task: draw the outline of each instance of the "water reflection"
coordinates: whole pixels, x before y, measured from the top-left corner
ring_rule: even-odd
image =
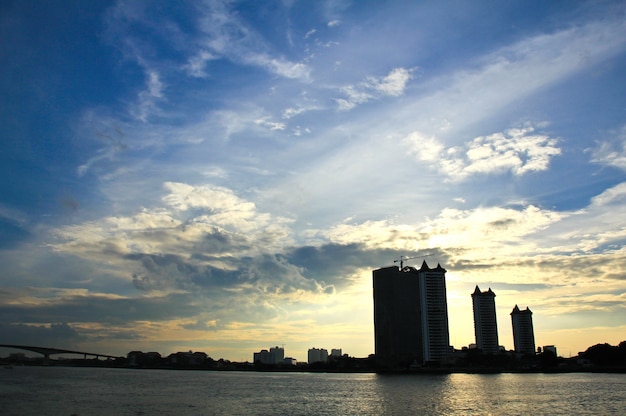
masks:
[[[573,414],[626,415],[626,377],[622,374],[502,374],[396,375],[305,373],[277,373],[95,369],[77,368],[41,368],[20,368],[0,374],[0,400],[3,416],[56,414],[61,415],[136,415],[140,414],[185,416],[202,414],[221,415],[485,415],[568,415]]]
[[[422,375],[418,376],[412,375],[376,375],[373,381],[375,390],[373,394],[379,398],[380,408],[379,414],[426,414],[439,413],[445,401],[447,385],[450,375]],[[369,414],[376,414],[372,412]]]
[[[452,374],[437,376],[377,376],[374,383],[375,393],[380,399],[380,414],[463,415],[528,415],[543,414],[560,415],[583,414],[589,415],[626,414],[626,379],[623,375],[607,374]],[[614,382],[605,382],[610,378]]]

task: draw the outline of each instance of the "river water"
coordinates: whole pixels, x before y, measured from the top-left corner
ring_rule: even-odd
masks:
[[[71,416],[108,415],[399,415],[626,415],[626,374],[601,374],[579,373],[555,374],[505,374],[387,375],[348,373],[282,373],[146,370],[55,367],[16,367],[12,369],[0,369],[0,414],[4,416],[55,415]]]

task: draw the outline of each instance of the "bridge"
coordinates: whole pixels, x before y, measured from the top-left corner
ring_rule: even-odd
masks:
[[[125,357],[114,356],[105,354],[101,354],[78,351],[68,350],[64,349],[50,348],[34,346],[14,345],[4,344],[0,344],[0,347],[5,348],[10,348],[17,349],[26,350],[38,353],[43,355],[45,362],[49,360],[50,355],[57,354],[75,354],[82,355],[85,360],[88,356],[97,358],[98,360],[100,357],[112,359],[123,358]]]

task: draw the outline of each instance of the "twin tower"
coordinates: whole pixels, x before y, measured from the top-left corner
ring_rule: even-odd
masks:
[[[407,368],[411,366],[447,362],[453,350],[450,346],[445,276],[446,270],[439,265],[431,269],[424,260],[419,269],[408,266],[399,268],[395,266],[382,268],[373,271],[374,316],[375,340],[375,352],[377,367],[384,369]],[[472,296],[477,347],[484,353],[496,353],[500,351],[496,319],[495,294],[491,289],[482,293],[477,286]],[[528,308],[521,312],[517,306],[511,312],[516,353],[534,353],[534,339],[532,325],[532,313]]]

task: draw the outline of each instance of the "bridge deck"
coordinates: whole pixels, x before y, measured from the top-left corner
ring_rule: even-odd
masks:
[[[39,353],[47,357],[54,354],[79,354],[85,356],[89,356],[109,358],[122,358],[124,357],[115,356],[104,354],[92,353],[88,352],[76,351],[63,349],[42,347],[34,346],[14,345],[4,344],[0,344],[0,347],[26,350],[34,352]]]

